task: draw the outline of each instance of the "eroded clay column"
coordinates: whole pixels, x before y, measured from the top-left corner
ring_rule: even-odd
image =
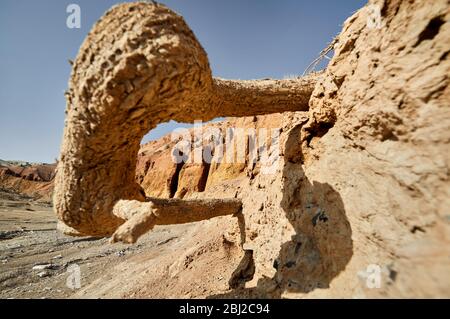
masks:
[[[206,121],[219,116],[245,116],[286,111],[306,110],[317,76],[290,80],[233,81],[212,78],[206,53],[182,18],[163,5],[148,3],[127,3],[114,6],[97,22],[83,43],[74,63],[67,94],[67,107],[64,133],[55,181],[54,207],[59,219],[72,234],[96,236],[109,236],[126,220],[126,214],[113,214],[113,208],[119,200],[145,201],[141,188],[135,181],[136,159],[142,137],[158,124],[172,119],[183,122]],[[206,213],[202,218],[209,218]]]

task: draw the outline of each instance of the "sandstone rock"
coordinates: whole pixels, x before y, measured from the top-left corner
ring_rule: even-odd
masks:
[[[142,181],[141,185],[145,192],[146,196],[151,196],[165,198],[173,198],[175,186],[179,172],[179,166],[172,161],[170,153],[171,149],[167,149],[167,152],[161,152],[152,156],[147,163],[149,169]]]
[[[0,187],[5,190],[11,191],[17,193],[37,199],[45,201],[50,201],[53,188],[53,181],[56,164],[36,164],[26,163],[19,165],[13,162],[2,161],[0,168]]]
[[[238,198],[242,203],[242,215],[237,218],[220,217],[198,223],[185,242],[181,242],[183,253],[159,255],[156,262],[142,260],[134,265],[132,287],[99,280],[79,291],[86,294],[97,284],[114,296],[153,297],[193,296],[198,297],[238,297],[293,298],[336,297],[353,298],[450,297],[450,218],[448,214],[450,192],[449,175],[450,111],[449,70],[450,19],[447,1],[415,1],[385,0],[371,2],[347,20],[335,44],[335,54],[322,78],[314,88],[307,112],[292,112],[234,119],[216,125],[222,130],[231,127],[280,127],[280,162],[273,174],[262,174],[260,161],[254,165],[212,162],[203,191],[205,164],[186,164],[178,170],[167,163],[175,145],[168,136],[142,146],[137,159],[136,179],[143,187],[147,196],[182,197],[183,201]],[[133,241],[135,228],[125,222],[121,231]],[[380,12],[380,28],[370,23],[374,12]],[[189,278],[189,287],[199,286],[199,291],[187,287],[180,278]],[[135,174],[131,155],[126,167]],[[137,210],[146,208],[139,203]]]
[[[10,175],[16,177],[31,181],[43,182],[47,182],[52,181],[54,177],[56,164],[29,164],[20,166],[12,164],[8,164],[7,162],[3,162],[3,165],[0,165],[0,174]]]
[[[409,2],[392,0],[388,1],[372,1],[347,20],[336,42],[335,53],[322,80],[317,84],[310,101],[310,109],[306,122],[303,114],[284,113],[282,140],[282,163],[276,173],[271,175],[253,173],[228,180],[219,178],[203,192],[189,195],[196,198],[226,197],[235,192],[243,203],[243,226],[238,229],[235,223],[223,219],[203,223],[193,240],[203,238],[204,234],[230,234],[226,242],[239,241],[238,237],[243,234],[245,239],[241,249],[239,262],[234,262],[229,279],[233,287],[228,292],[212,294],[217,297],[286,297],[290,298],[331,297],[359,298],[374,297],[450,297],[450,227],[448,213],[450,189],[448,176],[450,131],[449,56],[450,31],[448,2],[436,1],[430,6],[424,1]],[[374,28],[368,22],[379,8],[382,28]],[[145,296],[164,296],[164,292],[156,294],[141,287]],[[369,281],[375,274],[380,282]],[[224,263],[216,262],[217,267],[224,267]],[[229,260],[236,260],[237,252]]]
[[[450,66],[448,43],[450,39],[448,3],[436,0],[431,7],[419,2],[409,3],[401,1],[373,1],[347,20],[335,48],[335,55],[312,95],[308,123],[295,120],[287,113],[285,122],[290,122],[285,146],[290,159],[274,177],[260,175],[237,196],[243,199],[243,212],[246,224],[246,247],[253,250],[255,273],[244,289],[224,296],[242,295],[280,297],[425,297],[450,295],[450,274],[443,269],[450,267],[450,228],[448,214],[450,188],[448,179],[450,116],[448,87]],[[367,27],[371,4],[380,8],[383,28],[377,29]],[[357,274],[380,270],[380,287],[375,289],[365,280],[358,278]],[[253,233],[259,234],[254,240],[249,235]],[[263,191],[254,186],[262,183]],[[264,211],[258,210],[262,203]],[[277,289],[270,288],[273,283]]]
[[[172,120],[187,122],[198,120],[207,121],[217,117],[258,115],[287,111],[306,110],[310,95],[318,78],[317,74],[298,79],[239,81],[212,78],[206,54],[192,32],[181,17],[161,4],[139,2],[116,5],[97,22],[85,40],[74,62],[67,95],[67,113],[60,159],[58,163],[53,197],[55,211],[60,221],[81,234],[96,236],[110,235],[125,221],[112,213],[114,205],[120,200],[146,200],[141,188],[135,181],[136,159],[142,138],[150,130],[160,123]]]

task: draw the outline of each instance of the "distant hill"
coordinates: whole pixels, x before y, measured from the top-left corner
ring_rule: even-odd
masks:
[[[56,164],[34,163],[23,161],[14,161],[0,160],[0,189],[14,192],[19,194],[46,201],[50,201],[53,188],[53,181],[55,173]]]

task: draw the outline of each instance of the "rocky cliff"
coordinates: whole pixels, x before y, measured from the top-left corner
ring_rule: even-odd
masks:
[[[425,297],[450,295],[450,219],[449,210],[450,186],[449,182],[450,102],[449,75],[450,12],[447,1],[434,1],[431,6],[419,1],[372,1],[346,21],[334,47],[335,54],[311,98],[309,112],[290,113],[232,120],[228,125],[239,127],[281,127],[281,163],[274,174],[261,174],[256,166],[235,164],[187,165],[180,168],[175,165],[165,171],[163,196],[220,197],[235,196],[242,199],[244,220],[239,221],[224,217],[206,222],[193,237],[204,238],[204,233],[210,233],[209,241],[192,247],[189,256],[202,256],[212,242],[223,250],[234,246],[234,263],[214,262],[210,268],[211,276],[228,275],[230,290],[218,296],[310,297]],[[154,167],[169,162],[170,150],[150,154],[150,164],[140,165],[146,192],[151,193],[158,189]],[[168,284],[176,286],[182,272],[192,272],[189,267],[202,267],[197,260],[184,255],[160,266],[175,270]],[[141,295],[168,296],[163,292],[153,293],[143,286]],[[378,7],[381,21],[373,22],[373,15]],[[172,176],[179,178],[176,190],[171,187]],[[187,268],[185,259],[193,259]]]
[[[51,195],[53,188],[53,181],[56,164],[36,164],[24,162],[18,162],[0,161],[0,188],[7,191],[10,191],[28,196],[37,199],[45,201],[51,201]]]
[[[84,287],[78,292],[78,296],[143,297],[277,297],[300,298],[323,297],[450,297],[450,185],[449,181],[450,149],[450,100],[449,77],[450,9],[447,0],[426,1],[374,0],[344,22],[342,33],[334,41],[334,56],[313,92],[308,111],[229,119],[225,122],[209,124],[202,132],[214,127],[221,138],[244,144],[242,161],[221,161],[213,156],[221,153],[211,137],[196,139],[194,129],[189,130],[191,153],[177,153],[187,161],[176,164],[172,159],[179,140],[167,136],[142,146],[138,154],[136,178],[147,195],[166,198],[240,198],[243,203],[242,217],[227,216],[197,223],[186,228],[184,239],[166,248],[132,259],[132,266],[114,265],[104,276]],[[269,156],[279,154],[269,161],[270,170],[260,157],[252,158],[249,145],[254,141],[250,134],[229,133],[230,128],[278,130],[278,139],[263,138],[263,146]],[[193,161],[195,149],[210,152],[213,161]],[[243,148],[228,150],[235,159]],[[112,280],[111,274],[126,276],[126,280]]]

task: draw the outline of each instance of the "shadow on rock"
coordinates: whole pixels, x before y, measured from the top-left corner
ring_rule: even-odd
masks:
[[[225,294],[211,296],[211,298],[280,298],[285,292],[298,293],[308,293],[316,289],[324,289],[329,287],[332,281],[346,266],[350,260],[353,253],[352,234],[350,224],[346,216],[343,202],[339,193],[328,184],[308,180],[300,163],[287,162],[283,170],[283,197],[280,205],[294,229],[295,233],[290,240],[281,245],[279,253],[273,264],[276,271],[274,276],[259,279],[256,286],[251,288],[238,287]]]

